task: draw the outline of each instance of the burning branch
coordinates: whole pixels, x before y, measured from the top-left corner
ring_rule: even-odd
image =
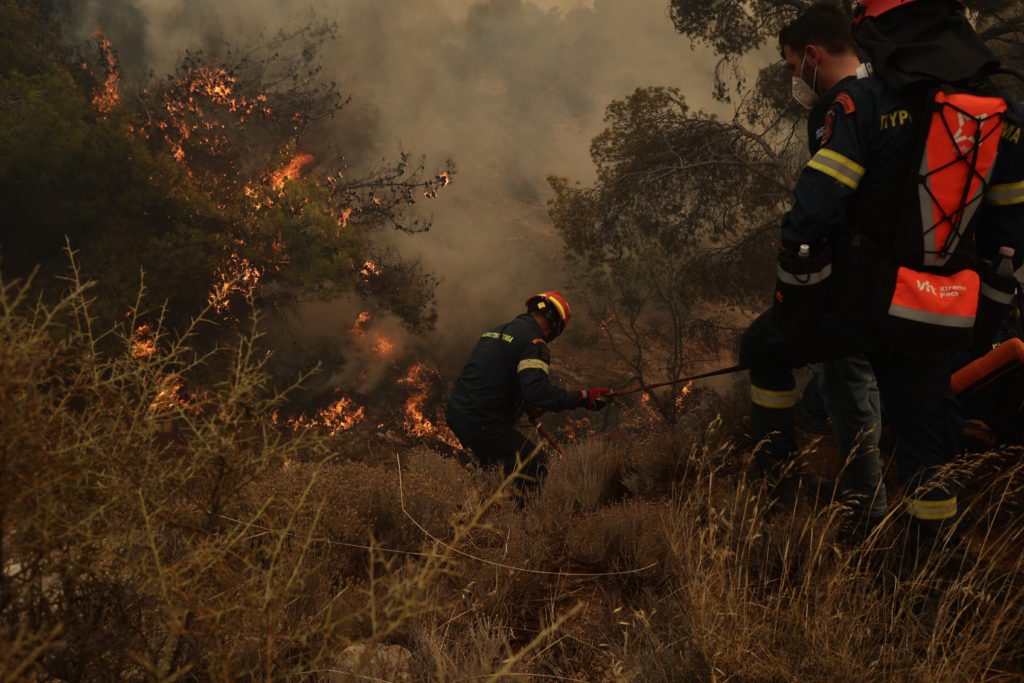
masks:
[[[315,156],[305,153],[297,153],[294,157],[287,165],[271,174],[270,181],[271,187],[280,192],[284,187],[287,181],[300,178],[305,167],[315,162]]]
[[[104,114],[109,114],[120,101],[119,86],[121,77],[119,63],[113,50],[111,42],[98,26],[93,33],[93,37],[96,41],[99,49],[100,56],[106,71],[106,79],[101,90],[94,98],[93,103],[97,110]]]
[[[351,430],[365,419],[365,408],[356,405],[350,398],[340,396],[335,402],[320,411],[313,417],[300,416],[289,421],[288,425],[295,431],[303,429],[322,429],[332,436]]]
[[[156,354],[158,350],[151,326],[147,323],[137,328],[133,333],[130,350],[131,357],[136,360],[144,360]]]

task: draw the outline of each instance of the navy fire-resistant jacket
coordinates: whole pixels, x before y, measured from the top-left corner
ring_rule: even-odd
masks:
[[[472,438],[483,439],[508,433],[523,407],[539,407],[552,413],[577,408],[581,399],[578,392],[569,392],[552,383],[549,377],[550,351],[544,340],[541,327],[531,314],[527,313],[504,325],[484,333],[478,341],[454,387],[447,406],[447,417],[457,434],[472,430]]]
[[[910,191],[916,192],[916,186],[907,182],[916,178],[920,161],[916,154],[917,114],[908,96],[891,90],[880,79],[870,76],[863,78],[847,78],[830,91],[809,121],[813,157],[801,173],[795,192],[795,205],[782,221],[782,241],[789,246],[828,240],[838,232],[854,228],[877,245],[889,244],[900,220],[900,208]],[[1024,255],[1024,113],[1018,103],[1010,102],[993,175],[975,226],[979,256],[991,258],[1002,245],[1016,248],[1018,267]]]

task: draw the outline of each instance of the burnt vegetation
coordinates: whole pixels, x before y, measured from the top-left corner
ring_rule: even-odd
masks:
[[[317,68],[317,51],[334,29],[317,21],[257,45],[186,55],[171,73],[140,80],[123,76],[116,46],[98,32],[87,46],[66,47],[54,16],[61,3],[0,0],[0,677],[6,680],[569,680],[573,681],[784,680],[1009,680],[1023,675],[1024,452],[973,454],[947,473],[961,482],[970,560],[951,551],[915,567],[904,558],[898,509],[869,538],[851,545],[844,534],[848,509],[768,486],[753,476],[741,423],[744,391],[682,387],[610,409],[600,421],[566,421],[559,433],[568,443],[541,490],[520,510],[496,474],[463,468],[441,415],[446,379],[426,362],[401,363],[384,316],[417,333],[435,325],[434,276],[383,239],[392,229],[413,234],[430,228],[429,202],[443,199],[455,168],[400,151],[375,165],[353,168],[319,132],[349,101]],[[800,162],[799,115],[776,91],[782,72],[773,66],[747,86],[735,60],[762,45],[802,2],[674,2],[670,13],[681,33],[714,46],[722,57],[717,94],[737,104],[733,119],[710,116],[671,88],[645,88],[608,107],[607,129],[592,143],[598,181],[592,188],[554,177],[551,212],[587,315],[562,344],[604,338],[625,386],[677,377],[727,358],[735,327],[767,290],[775,229]],[[288,375],[262,335],[265,318],[339,295],[355,296],[363,310],[337,348],[293,362],[302,371]],[[978,2],[992,41],[1020,64],[1020,6]],[[320,361],[329,368],[373,364],[385,378],[373,398],[310,379]]]

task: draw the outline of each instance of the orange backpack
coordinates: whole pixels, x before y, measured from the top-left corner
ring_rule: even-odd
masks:
[[[917,132],[917,167],[905,188],[898,229],[887,249],[876,292],[875,323],[889,340],[915,345],[964,350],[970,345],[978,316],[983,287],[989,269],[974,257],[974,225],[992,177],[1009,106],[1001,96],[987,93],[987,77],[999,69],[999,63],[973,30],[957,0],[863,0],[855,20],[857,40],[867,52],[876,74],[892,88],[904,92],[919,104],[915,120],[925,122]],[[1005,315],[1005,307],[994,314]]]

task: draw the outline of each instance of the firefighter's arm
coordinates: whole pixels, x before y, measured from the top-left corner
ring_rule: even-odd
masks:
[[[795,192],[794,207],[784,216],[782,224],[782,242],[788,245],[811,244],[827,239],[833,232],[848,226],[848,202],[859,187],[865,173],[865,160],[858,117],[864,115],[859,112],[852,95],[844,91],[835,100],[827,112],[822,145],[801,172]]]
[[[579,392],[570,392],[552,383],[550,379],[550,352],[544,340],[537,339],[523,346],[519,354],[517,372],[523,399],[526,405],[542,408],[550,412],[557,412],[578,408],[581,399]]]
[[[1001,247],[1012,247],[1015,251],[1015,266],[1020,267],[1024,258],[1024,141],[1021,127],[1011,119],[1006,125],[993,175],[985,196],[985,204],[982,208],[977,234],[979,252],[986,257],[993,257]]]

